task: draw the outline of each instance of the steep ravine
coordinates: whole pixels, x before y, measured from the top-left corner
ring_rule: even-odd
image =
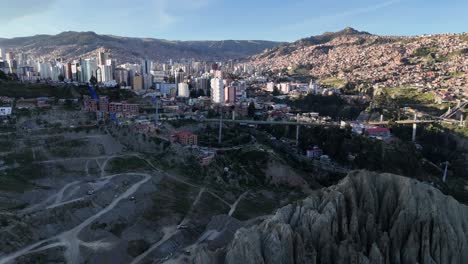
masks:
[[[468,263],[468,207],[460,204],[451,197],[443,195],[440,191],[427,184],[407,178],[389,174],[380,174],[362,171],[351,173],[337,185],[316,192],[306,199],[278,210],[275,215],[257,225],[239,229],[236,233],[233,240],[227,247],[213,251],[202,245],[193,252],[192,263],[258,264],[315,263]]]

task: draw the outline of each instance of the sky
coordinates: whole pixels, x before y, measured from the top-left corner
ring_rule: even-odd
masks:
[[[0,0],[0,38],[8,38],[41,34],[57,34],[64,31],[93,31],[99,34],[109,34],[130,37],[144,37],[174,40],[261,40],[292,41],[329,31],[337,31],[349,26],[364,31],[381,35],[413,35],[443,33],[459,33],[468,31],[468,0],[295,0],[81,0],[77,1],[63,0]]]

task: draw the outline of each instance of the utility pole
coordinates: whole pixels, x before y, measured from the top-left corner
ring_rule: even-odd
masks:
[[[159,127],[159,109],[158,100],[158,96],[155,96],[155,128],[158,129]]]
[[[443,176],[443,182],[445,183],[447,179],[447,175],[449,162],[447,161],[445,164],[445,168]]]
[[[223,112],[221,109],[221,115],[220,120],[219,129],[218,144],[221,145],[222,143],[222,134],[223,118]]]
[[[296,127],[296,146],[299,147],[299,139],[300,127],[298,124]]]

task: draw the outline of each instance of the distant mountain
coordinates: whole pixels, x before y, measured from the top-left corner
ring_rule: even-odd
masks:
[[[298,41],[300,43],[312,45],[324,44],[332,40],[340,37],[353,36],[371,36],[372,34],[363,31],[359,31],[353,28],[349,27],[337,32],[326,32],[320,35],[314,36],[310,36],[312,37],[302,39]]]
[[[162,61],[170,59],[192,58],[196,59],[213,60],[236,59],[257,54],[267,49],[274,47],[282,43],[270,41],[244,40],[204,41],[172,41],[160,39],[146,38],[132,38],[109,35],[100,35],[93,32],[76,32],[71,31],[61,33],[57,35],[37,35],[29,37],[21,37],[9,39],[4,39],[0,38],[0,47],[15,49],[24,52],[30,53],[36,56],[40,56],[52,58],[62,57],[66,59],[74,59],[93,55],[99,49],[107,49],[111,50],[112,55],[119,63],[130,62],[137,62],[142,58],[146,57],[153,60]]]

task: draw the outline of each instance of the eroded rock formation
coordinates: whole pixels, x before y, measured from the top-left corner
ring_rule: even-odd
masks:
[[[193,263],[261,264],[317,263],[468,263],[468,207],[460,204],[451,197],[443,195],[440,191],[427,184],[411,179],[389,174],[380,174],[363,171],[351,173],[337,185],[316,192],[306,199],[278,210],[276,214],[260,224],[238,230],[233,240],[225,249],[223,253],[210,251],[207,247],[199,247]]]

